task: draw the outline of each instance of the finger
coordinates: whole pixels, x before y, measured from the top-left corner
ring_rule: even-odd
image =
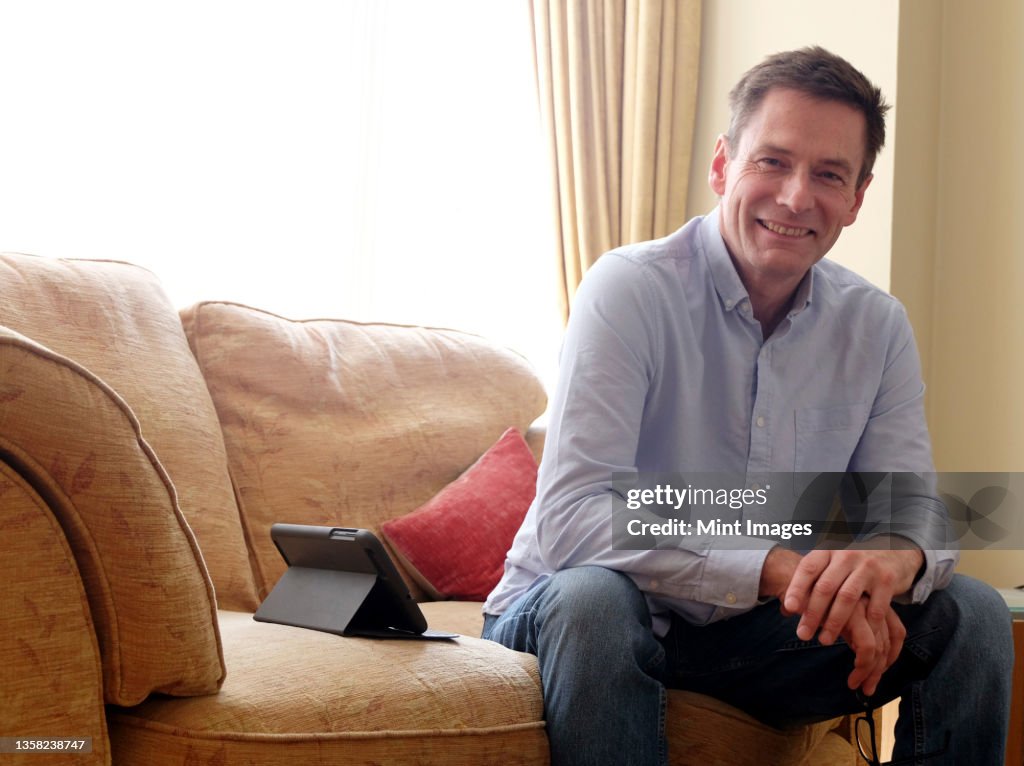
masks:
[[[864,580],[855,572],[847,577],[835,594],[824,618],[819,636],[819,642],[825,645],[831,645],[839,635],[856,608],[864,611],[866,620],[866,607],[868,602],[864,598]],[[868,625],[874,633],[878,632],[879,626],[871,623],[868,619]]]
[[[883,622],[883,626],[881,630],[875,633],[877,643],[875,664],[862,683],[862,691],[868,696],[872,696],[877,691],[877,687],[883,674],[888,667],[887,661],[889,650],[890,639],[888,632],[887,623]]]
[[[861,601],[851,620],[849,631],[843,632],[848,641],[863,641],[865,624],[874,637],[875,645],[874,660],[872,664],[865,654],[863,645],[853,648],[860,653],[855,658],[855,667],[848,681],[850,688],[860,688],[868,696],[874,695],[882,677],[899,653],[899,648],[906,633],[904,626],[894,611],[890,609],[879,630],[874,630],[862,612],[866,607],[868,600],[865,596]],[[894,641],[898,646],[893,646]]]
[[[810,592],[822,571],[827,567],[832,553],[826,550],[817,550],[809,553],[801,559],[792,577],[783,599],[783,607],[791,614],[801,614],[810,597]]]
[[[848,686],[852,689],[857,689],[876,671],[878,638],[864,617],[864,607],[861,601],[843,630],[843,634],[854,653],[854,667],[848,678]]]
[[[891,603],[893,594],[890,589],[880,585],[871,590],[866,616],[868,621],[876,630],[880,630],[882,625],[887,622],[889,613],[891,610]]]
[[[860,687],[863,693],[869,697],[874,695],[877,690],[878,685],[885,670],[885,656],[880,653],[876,662],[862,682]]]
[[[869,554],[859,563],[858,568],[868,580],[865,589],[871,596],[866,618],[877,630],[886,619],[891,606],[892,600],[896,594],[896,573],[891,558],[887,556],[885,552]]]
[[[850,575],[849,563],[832,555],[827,567],[819,575],[811,591],[810,597],[804,606],[801,620],[798,625],[797,634],[802,640],[810,640],[822,625],[832,609],[836,596]],[[859,600],[861,592],[854,583],[844,594],[836,614],[832,629],[825,639],[825,643],[833,642],[848,618],[853,607]]]

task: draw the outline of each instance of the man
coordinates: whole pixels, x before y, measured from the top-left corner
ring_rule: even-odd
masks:
[[[505,575],[486,603],[484,637],[538,655],[553,764],[665,764],[665,687],[689,689],[718,697],[775,726],[823,720],[902,696],[894,758],[925,757],[924,763],[1002,764],[1007,725],[1012,644],[1007,609],[992,588],[953,573],[957,557],[910,528],[843,550],[799,552],[761,539],[688,541],[670,549],[630,550],[613,542],[612,518],[625,504],[615,477],[646,477],[675,472],[722,472],[741,477],[754,492],[761,477],[819,472],[933,472],[917,352],[905,312],[896,300],[824,257],[845,227],[854,223],[872,178],[872,164],[884,140],[884,105],[880,92],[846,61],[817,47],[772,56],[746,74],[731,93],[731,128],[716,143],[708,180],[721,201],[717,209],[662,240],[622,248],[602,257],[582,282],[567,330],[536,498],[509,552]],[[913,498],[919,517],[942,511],[934,495]]]

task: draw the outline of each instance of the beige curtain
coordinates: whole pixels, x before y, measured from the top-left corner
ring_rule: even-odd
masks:
[[[696,100],[699,53],[701,0],[531,0],[536,72],[541,113],[551,152],[564,318],[567,314],[583,272],[604,252],[619,245],[667,235],[684,222]]]

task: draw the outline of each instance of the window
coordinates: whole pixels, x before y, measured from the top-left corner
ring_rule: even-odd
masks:
[[[559,337],[545,157],[536,110],[527,8],[520,2],[379,0],[309,1],[38,2],[0,6],[0,98],[5,108],[0,130],[0,248],[49,256],[123,259],[153,269],[178,307],[205,299],[236,300],[294,318],[335,317],[452,327],[479,333],[526,354],[549,386]]]

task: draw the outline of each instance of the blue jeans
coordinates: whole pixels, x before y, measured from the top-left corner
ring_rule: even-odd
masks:
[[[668,756],[665,734],[666,688],[687,689],[719,698],[776,727],[829,719],[864,710],[862,700],[846,686],[854,653],[841,641],[829,647],[796,638],[796,617],[782,617],[775,600],[732,619],[695,627],[676,617],[664,639],[654,635],[645,599],[630,578],[599,566],[559,571],[532,588],[501,616],[487,616],[482,637],[537,656],[543,687],[545,713],[553,766],[613,764],[666,765]],[[1009,613],[1000,595],[983,583],[957,574],[950,585],[920,605],[895,605],[908,633],[901,656],[883,677],[872,703],[879,705],[902,695],[893,759],[910,758],[947,747],[944,755],[919,762],[931,766],[943,764],[1002,765],[1008,726],[1013,648]]]

